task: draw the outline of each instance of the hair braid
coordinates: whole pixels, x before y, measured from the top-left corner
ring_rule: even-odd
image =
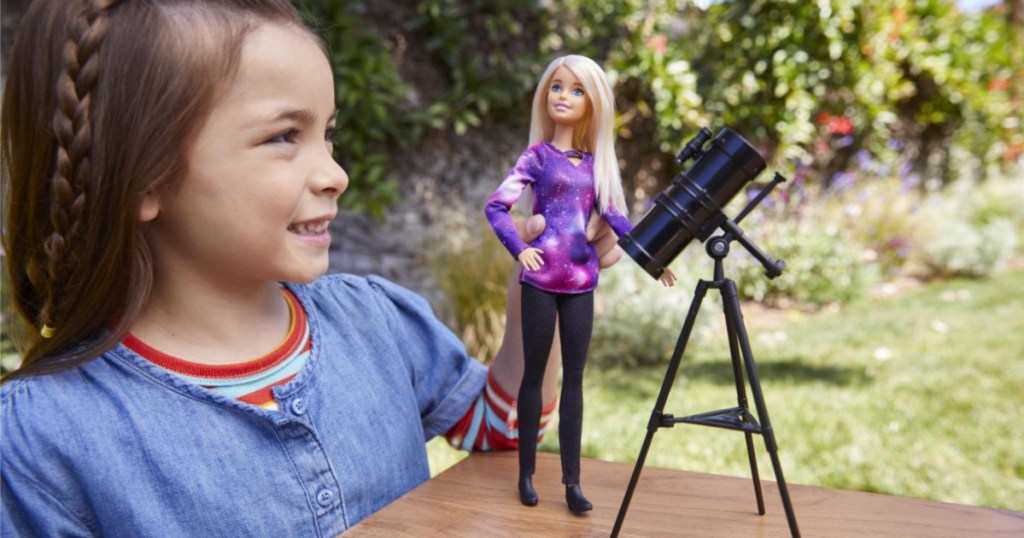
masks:
[[[55,170],[51,178],[51,193],[50,222],[53,229],[44,242],[43,250],[48,260],[45,298],[41,309],[39,323],[46,337],[57,323],[59,295],[78,263],[77,246],[89,184],[92,174],[90,156],[92,140],[91,95],[99,77],[100,65],[99,51],[109,27],[108,10],[117,0],[91,0],[86,7],[86,12],[71,23],[69,39],[63,50],[63,70],[58,77],[56,91],[57,105],[52,122],[53,133],[57,142]]]

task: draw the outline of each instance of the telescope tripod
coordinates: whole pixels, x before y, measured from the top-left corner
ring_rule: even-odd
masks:
[[[699,280],[698,284],[647,428],[647,432],[611,535],[617,537],[622,525],[655,433],[660,428],[671,428],[678,422],[740,431],[744,433],[759,514],[765,515],[764,503],[753,443],[753,433],[762,435],[771,459],[792,537],[796,538],[800,536],[795,515],[783,475],[774,434],[770,423],[740,306],[735,281],[724,278],[723,261],[729,250],[729,243],[736,238],[749,248],[740,231],[733,224],[726,233],[708,240],[705,248],[714,260],[714,281]],[[679,366],[702,302],[709,288],[719,290],[722,299],[737,394],[738,406],[730,408],[683,417],[676,417],[663,411],[676,377]],[[756,419],[749,409],[744,378],[744,368],[748,377],[757,413]]]

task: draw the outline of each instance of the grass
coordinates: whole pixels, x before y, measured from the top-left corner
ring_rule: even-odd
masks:
[[[1021,422],[1024,399],[1024,271],[1018,270],[983,280],[956,280],[932,284],[890,299],[860,301],[839,310],[811,315],[789,314],[770,324],[748,313],[747,325],[787,482],[986,506],[1024,510],[1024,427]],[[610,370],[587,369],[583,452],[585,457],[632,463],[636,460],[648,420],[665,374],[664,367],[648,369]],[[738,476],[750,476],[742,434],[713,428],[680,425],[657,432],[646,465]],[[726,340],[722,335],[691,343],[664,411],[679,416],[734,406],[736,399]],[[429,446],[435,473],[465,456],[434,441]],[[763,439],[754,439],[762,478],[774,479]],[[543,440],[541,450],[557,452],[557,434]],[[718,301],[714,291],[704,301]]]

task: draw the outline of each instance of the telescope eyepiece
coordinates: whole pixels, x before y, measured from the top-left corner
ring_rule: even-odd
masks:
[[[678,164],[684,164],[687,160],[699,158],[703,154],[705,145],[711,138],[713,134],[708,128],[703,127],[685,146],[677,157]]]

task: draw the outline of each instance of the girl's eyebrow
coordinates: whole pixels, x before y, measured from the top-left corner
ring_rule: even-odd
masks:
[[[268,114],[255,117],[249,125],[258,127],[263,125],[279,123],[285,121],[294,121],[300,123],[312,123],[316,121],[317,115],[311,108],[291,108],[289,109],[284,109],[276,113],[272,112]],[[327,117],[329,122],[334,122],[339,110],[335,107]]]

